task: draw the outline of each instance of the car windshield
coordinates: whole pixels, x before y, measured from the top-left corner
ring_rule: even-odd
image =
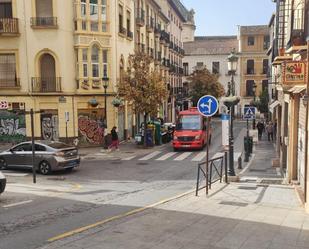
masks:
[[[63,143],[57,142],[53,142],[48,144],[47,145],[55,149],[60,149],[72,147],[68,145]]]
[[[201,116],[199,115],[181,115],[178,120],[178,121],[176,125],[176,130],[200,130],[201,128]]]

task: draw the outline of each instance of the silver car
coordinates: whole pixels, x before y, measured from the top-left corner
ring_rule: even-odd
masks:
[[[70,171],[74,168],[79,166],[80,162],[80,157],[78,153],[78,149],[73,146],[58,142],[42,141],[35,141],[35,160],[34,162],[37,169],[41,174],[46,175],[54,171],[63,170]],[[32,168],[32,146],[31,142],[24,142],[15,146],[8,150],[4,151],[0,153],[0,168]]]

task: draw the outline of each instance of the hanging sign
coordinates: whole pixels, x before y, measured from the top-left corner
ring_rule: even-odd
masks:
[[[306,71],[307,63],[304,61],[287,61],[283,63],[283,84],[288,85],[302,84],[306,84],[307,75]]]

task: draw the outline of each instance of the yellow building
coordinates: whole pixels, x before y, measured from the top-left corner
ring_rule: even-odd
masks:
[[[269,66],[268,57],[266,53],[269,46],[269,30],[267,25],[261,25],[257,26],[239,26],[238,35],[239,44],[240,60],[240,68],[238,71],[240,75],[240,95],[241,99],[240,103],[242,111],[245,105],[249,105],[254,100],[254,96],[259,97],[263,90],[268,91],[268,70]]]
[[[34,134],[37,139],[70,140],[77,138],[81,144],[101,144],[103,140],[103,123],[105,119],[105,107],[107,113],[107,129],[110,130],[113,125],[118,126],[121,139],[125,137],[129,126],[127,117],[129,114],[127,105],[118,109],[111,104],[112,100],[115,96],[117,82],[119,78],[120,69],[119,65],[125,66],[126,60],[129,54],[134,52],[133,32],[134,28],[134,0],[115,1],[107,0],[78,0],[74,1],[48,0],[0,0],[0,22],[0,98],[2,109],[0,113],[0,142],[16,142],[22,140],[31,135],[30,126],[30,116],[22,112],[31,110],[43,112],[35,114],[35,124]],[[108,83],[105,94],[104,86]],[[105,96],[107,105],[105,106]]]

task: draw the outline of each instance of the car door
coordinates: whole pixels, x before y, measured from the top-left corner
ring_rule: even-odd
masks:
[[[22,143],[24,144],[16,145],[18,146],[12,148],[6,157],[6,160],[9,167],[31,167],[31,165],[29,165],[29,153],[31,153],[31,144],[29,143]]]

